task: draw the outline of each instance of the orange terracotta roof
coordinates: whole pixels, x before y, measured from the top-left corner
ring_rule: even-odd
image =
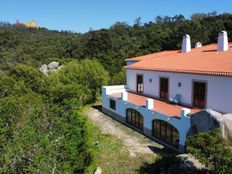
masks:
[[[171,104],[167,102],[162,101],[155,99],[154,100],[154,111],[159,113],[164,114],[171,117],[178,117],[182,116],[180,114],[182,108],[187,108],[189,107],[186,107],[178,105]],[[132,103],[139,106],[146,106],[146,99],[149,98],[141,95],[140,95],[129,92],[128,93],[128,98],[127,102]],[[111,96],[115,98],[121,98],[121,93],[114,93],[109,96]],[[201,110],[197,109],[188,108],[192,110],[191,111],[191,113],[195,113]]]
[[[175,50],[172,50],[168,51],[164,51],[151,54],[141,56],[132,58],[126,59],[126,61],[138,61],[154,58],[164,56],[172,54],[179,52],[180,51]]]
[[[223,76],[232,77],[232,41],[229,45],[229,51],[222,52],[218,52],[216,44],[207,45],[200,48],[195,48],[190,52],[186,53],[182,53],[179,51],[162,52],[143,56],[136,58],[132,58],[132,60],[137,59],[142,60],[126,67],[126,69],[138,69],[145,70],[162,71],[167,72],[188,73],[199,74],[219,76]]]

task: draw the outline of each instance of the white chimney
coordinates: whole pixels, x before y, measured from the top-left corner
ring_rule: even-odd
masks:
[[[146,108],[150,110],[153,110],[154,108],[154,99],[147,98],[146,101]]]
[[[183,37],[182,43],[182,47],[181,51],[182,53],[186,53],[191,51],[191,43],[190,36],[187,34],[186,33]]]
[[[124,92],[121,93],[121,98],[123,101],[127,101],[128,99],[128,93],[124,91]]]
[[[228,51],[228,39],[227,32],[225,31],[221,31],[218,36],[218,38],[217,51]]]
[[[195,48],[201,48],[202,47],[202,43],[201,42],[197,42],[195,45]]]

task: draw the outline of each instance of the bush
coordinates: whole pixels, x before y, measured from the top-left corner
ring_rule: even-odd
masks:
[[[122,85],[126,83],[126,72],[124,71],[120,71],[122,72],[117,73],[112,76],[110,81],[110,85]]]
[[[227,141],[221,137],[221,135],[220,130],[216,129],[216,130],[211,132],[205,133],[201,133],[197,135],[188,137],[186,142],[187,148],[187,152],[188,152],[194,155],[199,161],[207,166],[212,173],[224,174],[228,173],[232,173],[232,165],[231,167],[232,161],[232,148],[228,141]]]
[[[79,106],[92,102],[96,100],[98,95],[100,94],[101,86],[107,84],[108,80],[108,73],[104,69],[100,63],[94,60],[87,60],[87,59],[80,62],[71,62],[66,65],[58,72],[54,72],[50,73],[49,79],[50,91],[51,96],[57,101],[66,101],[70,99],[75,103],[79,102]]]
[[[29,65],[20,64],[16,66],[15,69],[12,70],[10,75],[12,76],[19,81],[22,81],[26,86],[28,88],[35,92],[42,93],[47,89],[46,84],[46,79],[44,75],[37,69]]]
[[[3,75],[4,76],[0,76],[0,98],[2,98],[10,96],[16,95],[18,96],[23,95],[30,91],[30,89],[28,89],[22,81],[17,81],[13,78],[11,76]]]
[[[86,121],[80,113],[76,111],[65,110],[61,107],[45,101],[37,94],[28,94],[21,97],[10,97],[0,100],[0,148],[1,152],[0,161],[1,168],[0,169],[0,173],[76,173],[83,173],[85,169],[91,161],[91,155],[89,151],[88,138],[88,128],[86,124]]]

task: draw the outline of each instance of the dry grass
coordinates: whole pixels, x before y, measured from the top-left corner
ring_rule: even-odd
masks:
[[[145,154],[137,154],[136,156],[132,157],[130,156],[129,152],[126,147],[121,140],[112,135],[106,134],[102,134],[100,130],[96,127],[95,126],[95,130],[93,133],[93,137],[94,137],[92,141],[94,154],[95,157],[93,165],[90,166],[87,173],[92,173],[97,166],[101,167],[104,174],[127,174],[138,173],[140,166],[141,166],[145,163],[152,163],[157,157],[157,155]],[[97,145],[95,144],[98,140],[99,144]]]
[[[141,134],[126,126],[125,126],[110,118],[105,118],[108,120],[100,120],[106,124],[101,124],[97,123],[92,119],[88,118],[92,130],[91,133],[91,141],[92,149],[94,156],[94,160],[92,164],[88,169],[86,173],[91,174],[98,166],[102,168],[103,174],[128,174],[137,173],[141,172],[141,167],[144,164],[149,164],[153,163],[161,157],[158,154],[162,151],[163,146],[152,141]],[[102,126],[107,126],[107,123],[110,124],[110,122],[118,128],[113,131],[119,131],[124,134],[125,134],[134,139],[140,139],[136,142],[141,146],[148,145],[152,145],[154,152],[150,153],[143,153],[143,150],[140,154],[135,150],[135,156],[131,156],[131,151],[126,143],[123,139],[118,137],[118,134],[112,134],[112,129],[108,132],[102,130]],[[86,115],[89,114],[89,108],[92,114],[93,109],[88,107],[83,110]],[[121,138],[121,133],[120,135]]]

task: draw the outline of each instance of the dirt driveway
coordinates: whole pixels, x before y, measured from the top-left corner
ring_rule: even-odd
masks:
[[[164,148],[163,146],[151,140],[143,135],[128,127],[120,123],[101,112],[100,109],[96,109],[96,108],[91,107],[85,110],[85,114],[88,118],[92,120],[94,124],[98,126],[104,134],[111,134],[115,136],[121,140],[127,148],[129,152],[130,156],[136,157],[136,154],[155,154],[153,149],[157,150],[160,150]]]

